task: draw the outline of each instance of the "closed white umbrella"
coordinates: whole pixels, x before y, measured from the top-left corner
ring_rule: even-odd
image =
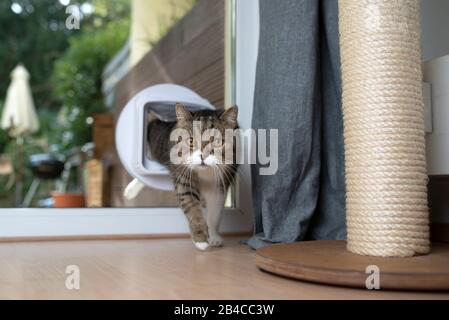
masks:
[[[16,160],[18,170],[16,178],[16,192],[15,197],[16,205],[20,204],[22,200],[23,186],[24,158],[23,142],[26,135],[33,133],[39,130],[39,121],[36,113],[29,83],[29,79],[30,75],[24,66],[19,65],[11,72],[11,82],[8,88],[3,112],[1,120],[1,128],[7,131],[11,136],[15,137],[17,141]]]
[[[11,73],[11,83],[7,91],[7,95],[1,120],[1,128],[7,131],[12,136],[17,137],[36,132],[39,128],[39,121],[36,113],[29,83],[29,74],[25,67],[19,64]]]

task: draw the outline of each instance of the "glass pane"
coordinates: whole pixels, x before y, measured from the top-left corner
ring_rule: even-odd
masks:
[[[225,1],[189,0],[83,0],[75,2],[68,0],[14,0],[1,2],[0,8],[4,13],[0,18],[2,25],[7,26],[1,33],[0,61],[3,67],[3,78],[0,82],[0,113],[2,117],[0,135],[0,207],[165,207],[178,206],[173,192],[145,187],[135,199],[127,200],[124,196],[125,188],[133,179],[117,155],[115,135],[116,122],[125,105],[141,90],[160,83],[175,83],[189,88],[218,108],[224,108],[225,104],[232,103],[232,92],[225,88],[225,73],[228,78],[229,62],[225,58],[225,43],[231,35],[225,34]],[[232,190],[225,204],[233,207],[234,200]],[[136,143],[132,138],[129,144]]]

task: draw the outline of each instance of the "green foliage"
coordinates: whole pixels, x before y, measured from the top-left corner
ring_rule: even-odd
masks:
[[[31,171],[28,168],[28,160],[31,155],[41,153],[44,151],[43,147],[38,139],[33,137],[26,137],[22,146],[18,146],[17,140],[12,139],[5,147],[4,154],[6,154],[13,160],[12,162],[16,175],[22,169],[23,175],[22,179],[23,185],[23,191],[26,192],[30,185],[33,178]],[[13,205],[14,197],[14,187],[10,190],[6,190],[6,182],[9,177],[4,177],[0,176],[0,203],[4,206],[9,206]]]
[[[33,95],[37,108],[53,108],[57,105],[51,94],[51,87],[48,82],[54,62],[61,56],[68,45],[68,38],[73,32],[65,28],[66,13],[63,6],[56,0],[1,0],[0,5],[0,50],[0,97],[4,99],[10,80],[10,73],[18,63],[23,63],[30,73],[30,83]],[[22,12],[18,14],[10,10],[13,2],[21,6]]]
[[[7,134],[4,130],[0,130],[0,154],[3,153],[6,147],[10,140],[10,139]]]
[[[87,0],[70,2],[80,4],[89,3],[93,5],[95,12],[82,18],[80,30],[68,30],[65,25],[67,17],[66,8],[57,0],[1,0],[0,5],[0,38],[0,99],[4,99],[10,80],[10,73],[18,63],[23,63],[30,73],[30,84],[34,100],[41,123],[41,130],[34,136],[43,137],[50,135],[52,143],[59,143],[57,136],[62,137],[60,131],[56,130],[58,126],[56,119],[63,105],[70,109],[71,119],[77,114],[73,121],[79,128],[86,127],[85,120],[92,110],[100,109],[100,78],[101,70],[117,48],[119,42],[123,43],[128,31],[130,10],[130,0]],[[60,92],[54,93],[54,81],[55,77],[54,64],[60,59],[67,61],[75,69],[81,66],[80,76],[87,74],[86,69],[91,68],[91,72],[87,77],[80,80],[84,84],[68,86],[66,80],[64,85],[72,88],[73,99],[69,99]],[[0,129],[0,152],[5,149],[6,145],[10,140],[4,131]],[[81,136],[73,134],[77,138],[70,144],[80,144],[88,140],[89,132],[82,132]],[[86,99],[79,99],[79,90],[84,90],[88,87],[86,98],[90,96],[95,98],[92,105],[88,104]],[[20,6],[21,10],[19,13],[12,11],[11,7],[13,3]],[[82,45],[90,46],[92,50],[83,50]],[[117,39],[114,38],[114,32],[113,28],[117,28]],[[60,70],[68,75],[70,70]],[[82,58],[87,56],[87,61],[83,63]],[[95,43],[98,39],[101,43],[99,45]],[[65,53],[70,44],[71,49]],[[100,54],[98,58],[91,55]],[[77,104],[72,103],[76,100]]]
[[[90,137],[90,132],[85,120],[94,112],[102,111],[104,107],[101,89],[101,78],[102,72],[107,63],[124,44],[128,36],[129,24],[128,19],[116,22],[110,22],[99,30],[83,33],[76,37],[71,38],[69,47],[64,56],[55,63],[51,81],[54,90],[53,92],[63,106],[60,114],[56,138],[61,138],[61,149],[66,149],[73,146],[79,146],[89,141]]]
[[[124,20],[129,21],[130,16],[131,12],[130,0],[90,0],[91,4],[94,6],[95,10],[93,14],[88,17],[82,22],[82,26],[83,32],[87,30],[89,31],[93,29],[100,29],[111,22],[123,21]]]
[[[17,64],[23,63],[30,73],[30,84],[40,122],[40,132],[26,138],[24,146],[24,161],[27,162],[30,155],[50,151],[63,151],[73,146],[79,146],[90,140],[90,130],[86,120],[92,113],[103,109],[101,90],[101,72],[108,61],[124,43],[128,35],[130,8],[130,0],[87,0],[71,1],[71,3],[92,3],[95,12],[83,17],[80,30],[68,30],[65,25],[67,17],[64,6],[57,0],[0,0],[0,87],[0,113],[2,109],[1,100],[5,98],[7,88],[10,82],[10,73]],[[7,154],[12,158],[16,167],[18,163],[17,145],[15,139],[10,139],[4,131],[0,129],[0,154]],[[0,202],[3,206],[10,205],[12,191],[4,190],[5,177],[0,177]],[[32,177],[30,170],[25,170],[24,190],[28,189]],[[11,8],[13,3],[20,6],[20,12],[13,12]]]
[[[5,150],[6,147],[10,140],[10,139],[6,132],[5,131],[0,129],[0,154],[2,154]],[[4,102],[0,101],[0,115],[2,114],[3,110],[3,103]]]
[[[19,63],[23,63],[30,74],[30,86],[37,109],[55,110],[59,105],[51,93],[52,89],[49,83],[49,79],[53,68],[53,64],[64,52],[69,44],[67,39],[74,33],[65,28],[66,13],[64,7],[56,0],[1,0],[0,5],[0,52],[0,99],[5,99],[7,89],[10,83],[10,73]],[[12,159],[16,170],[18,169],[18,150],[16,141],[8,137],[7,133],[0,129],[0,154],[7,154]],[[4,190],[8,177],[1,176],[0,181],[0,202],[2,206],[11,206],[14,190]],[[25,163],[31,153],[42,152],[41,146],[30,136],[26,141],[24,147],[24,157]],[[24,191],[28,188],[31,178],[30,170],[24,170]],[[22,12],[16,13],[10,9],[13,2],[20,6]],[[0,115],[3,108],[0,104]]]

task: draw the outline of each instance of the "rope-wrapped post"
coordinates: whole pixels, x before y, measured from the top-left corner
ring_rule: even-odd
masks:
[[[357,254],[387,257],[405,257],[429,252],[429,237],[425,148],[424,109],[422,95],[419,8],[419,0],[339,0],[339,11],[344,127],[346,184],[347,250]]]

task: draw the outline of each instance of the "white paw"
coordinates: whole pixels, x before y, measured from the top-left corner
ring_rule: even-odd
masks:
[[[221,237],[217,234],[218,235],[211,235],[208,240],[209,245],[215,247],[223,246],[222,245],[223,241]]]
[[[195,245],[197,249],[201,250],[202,251],[206,251],[209,246],[210,245],[206,242],[194,242]]]

